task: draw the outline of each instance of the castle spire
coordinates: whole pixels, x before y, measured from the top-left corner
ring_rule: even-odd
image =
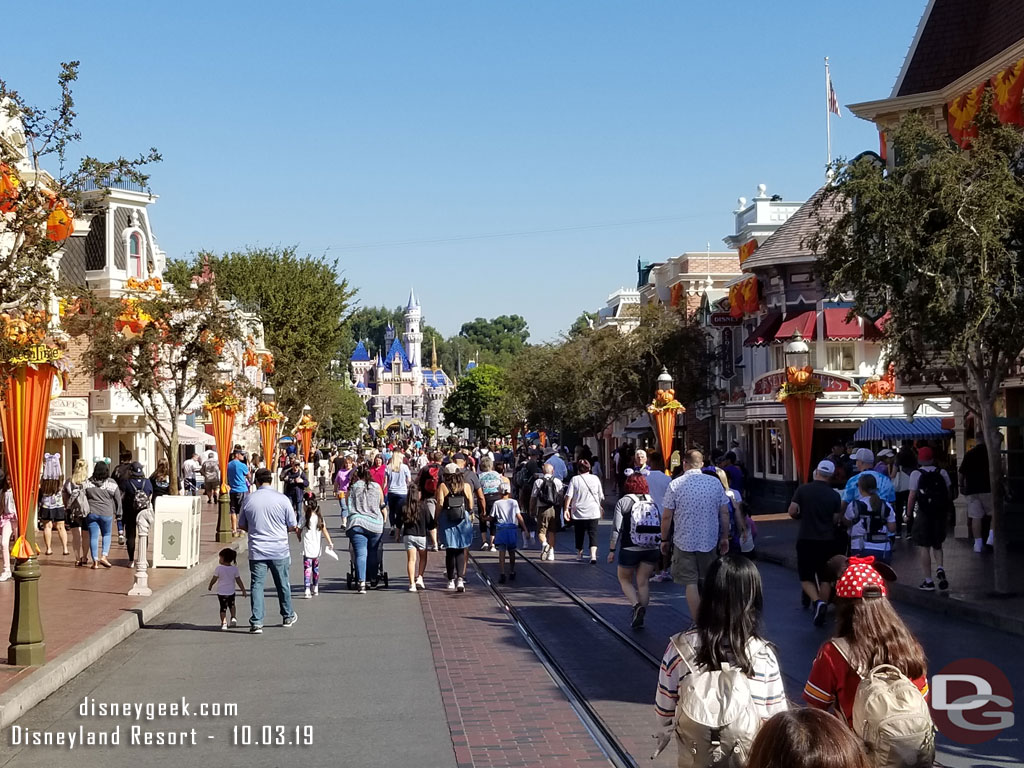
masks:
[[[438,371],[438,366],[436,348],[436,336],[432,336],[431,370]]]

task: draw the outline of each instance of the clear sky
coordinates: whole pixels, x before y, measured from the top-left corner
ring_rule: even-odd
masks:
[[[165,161],[152,170],[152,187],[161,197],[150,213],[158,240],[172,258],[203,249],[222,251],[252,245],[297,244],[300,250],[335,258],[365,304],[402,304],[414,283],[428,321],[449,334],[471,318],[517,312],[528,319],[534,340],[552,338],[584,309],[597,309],[614,289],[635,284],[635,260],[659,261],[688,250],[721,249],[739,196],[751,198],[759,182],[788,200],[804,200],[822,183],[825,151],[823,57],[830,55],[834,85],[842,105],[888,96],[927,2],[908,0],[747,2],[559,0],[342,0],[310,2],[103,2],[88,4],[51,0],[45,7],[20,2],[5,9],[4,55],[0,75],[37,105],[54,102],[58,61],[82,60],[77,100],[85,151],[101,157],[158,147]],[[875,128],[846,112],[833,123],[833,152],[846,157],[878,146]]]

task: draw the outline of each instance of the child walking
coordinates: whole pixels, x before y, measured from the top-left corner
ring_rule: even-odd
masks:
[[[320,468],[318,478],[319,500],[326,500],[327,496],[327,478],[325,469]]]
[[[303,549],[303,563],[305,592],[304,597],[308,599],[318,594],[319,572],[319,562],[322,544],[322,538],[326,538],[329,549],[333,550],[333,543],[327,530],[316,500],[310,493],[304,500],[305,521],[297,533]]]
[[[527,529],[518,502],[510,496],[511,492],[510,485],[507,479],[503,479],[501,486],[501,499],[494,502],[491,513],[492,518],[496,525],[495,544],[499,552],[499,564],[500,570],[499,583],[503,585],[506,581],[505,562],[507,552],[510,560],[510,568],[509,579],[515,579],[515,572],[516,550],[520,531],[526,536]]]
[[[417,482],[409,485],[408,497],[401,522],[403,542],[407,553],[407,572],[409,580],[409,593],[425,589],[423,578],[428,558],[427,541],[428,533],[436,528],[435,515],[436,501],[432,498],[424,498]]]
[[[207,589],[211,591],[216,583],[220,611],[221,629],[226,631],[229,627],[227,615],[230,611],[230,627],[237,626],[235,602],[235,583],[241,590],[242,597],[246,598],[246,590],[236,565],[236,551],[230,548],[224,548],[219,553],[219,563]]]

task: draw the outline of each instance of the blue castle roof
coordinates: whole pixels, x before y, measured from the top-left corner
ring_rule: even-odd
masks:
[[[411,371],[411,364],[404,348],[400,340],[396,338],[392,343],[390,348],[384,361],[384,368],[391,368],[396,356],[400,356],[403,371]]]
[[[363,341],[359,341],[350,359],[352,362],[363,362],[371,360],[369,353]]]
[[[465,369],[467,372],[472,370],[476,368],[477,366],[477,362],[475,361],[471,361],[466,365]]]
[[[451,383],[446,374],[441,370],[432,370],[428,369],[424,371],[424,383],[431,388],[439,388],[451,385]]]

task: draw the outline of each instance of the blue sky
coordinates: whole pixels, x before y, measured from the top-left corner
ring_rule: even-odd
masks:
[[[635,284],[635,259],[658,261],[684,251],[723,248],[738,196],[752,197],[759,182],[790,200],[806,199],[822,181],[825,150],[823,56],[830,55],[835,88],[842,104],[887,97],[912,39],[926,0],[822,2],[569,1],[391,0],[284,3],[104,1],[85,9],[76,2],[50,2],[43,14],[29,2],[7,7],[3,79],[39,105],[53,102],[58,61],[82,60],[77,99],[84,150],[101,157],[158,147],[165,157],[150,181],[160,198],[151,213],[159,244],[173,257],[204,249],[220,251],[252,245],[297,244],[302,251],[334,257],[366,305],[403,303],[414,283],[428,322],[453,334],[464,320],[515,312],[527,317],[535,340],[552,338],[584,309],[596,309],[619,286]],[[877,147],[877,133],[845,111],[833,124],[833,152],[845,156]]]

